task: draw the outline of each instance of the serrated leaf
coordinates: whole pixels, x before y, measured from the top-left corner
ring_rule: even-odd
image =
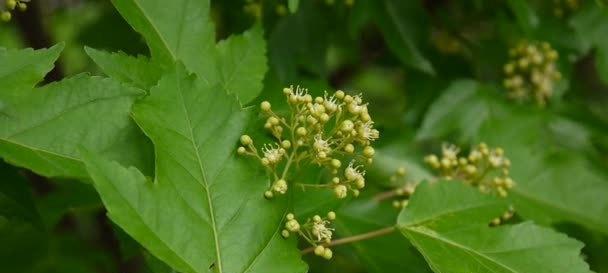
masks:
[[[112,0],[113,4],[129,24],[144,37],[151,51],[152,59],[163,65],[170,67],[177,61],[182,61],[189,70],[206,80],[215,78],[216,71],[212,56],[215,44],[215,32],[209,16],[210,9],[208,0],[178,0],[170,2],[159,0]]]
[[[122,82],[130,83],[142,89],[147,89],[155,85],[162,75],[162,69],[146,57],[142,56],[133,57],[121,52],[115,53],[110,53],[87,47],[85,47],[85,51],[98,66],[100,66],[105,74]]]
[[[217,44],[217,63],[223,89],[230,94],[236,94],[241,102],[246,103],[251,101],[261,93],[263,87],[262,82],[268,69],[265,56],[266,52],[266,47],[261,26],[257,26],[240,35],[234,35],[223,41]]]
[[[434,184],[422,184],[411,199],[410,204],[400,215],[398,225],[402,233],[419,249],[435,272],[471,273],[502,272],[508,273],[531,272],[540,273],[563,272],[591,272],[579,254],[583,244],[564,235],[549,229],[536,226],[529,222],[492,228],[488,227],[488,222],[505,208],[505,202],[494,197],[482,194],[477,190],[460,183],[447,181]]]
[[[11,90],[20,89],[27,89],[25,91],[33,87],[44,78],[44,77],[54,66],[54,62],[56,61],[64,47],[64,44],[58,44],[48,49],[39,49],[41,50],[25,49],[17,50],[0,48],[0,77],[0,82],[2,82],[2,86],[0,90],[0,102],[8,96],[18,96],[20,92],[11,92]],[[0,106],[0,111],[2,110]]]
[[[214,28],[210,18],[209,0],[181,0],[170,3],[174,8],[166,9],[166,1],[154,0],[133,0],[121,1],[115,0],[114,5],[133,28],[145,38],[152,55],[153,66],[147,68],[145,62],[140,56],[136,59],[122,55],[103,55],[88,49],[89,54],[107,74],[122,81],[134,83],[140,87],[150,87],[149,83],[158,79],[159,67],[170,69],[176,61],[182,62],[187,69],[209,84],[221,84],[224,90],[237,95],[242,103],[246,104],[252,101],[262,90],[262,81],[267,70],[266,57],[266,46],[263,35],[260,25],[240,35],[233,35],[216,45]]]
[[[124,164],[137,166],[148,171],[148,144],[132,122],[129,115],[131,106],[135,99],[144,93],[140,90],[125,86],[111,79],[92,77],[83,74],[35,89],[11,91],[21,93],[19,100],[5,106],[0,117],[0,156],[10,163],[27,168],[44,176],[86,178],[87,174],[78,150],[80,146],[103,154]]]
[[[286,212],[288,199],[265,200],[262,195],[269,183],[260,169],[246,159],[237,157],[235,151],[236,145],[252,114],[249,110],[242,110],[236,99],[225,94],[219,86],[211,86],[189,74],[179,65],[175,70],[164,76],[156,87],[150,89],[150,95],[135,105],[133,111],[136,121],[154,143],[156,154],[156,178],[151,182],[135,168],[126,168],[91,155],[87,161],[87,167],[106,207],[110,218],[157,257],[175,269],[184,273],[197,272],[306,272],[306,265],[300,261],[299,254],[292,241],[284,240],[280,235],[281,221]]]

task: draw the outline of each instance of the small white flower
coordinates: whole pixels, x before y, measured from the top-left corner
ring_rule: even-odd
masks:
[[[442,146],[442,153],[443,157],[448,159],[451,160],[456,160],[457,158],[457,156],[460,150],[458,147],[452,144],[448,144],[444,143]]]
[[[347,180],[350,181],[364,180],[365,171],[362,171],[359,169],[363,167],[361,165],[357,166],[354,166],[354,161],[351,161],[347,167],[344,171],[344,174]]]
[[[368,121],[368,122],[362,123],[358,130],[358,136],[361,140],[368,141],[374,141],[379,138],[379,131],[373,128],[374,121]]]
[[[317,153],[317,154],[322,153],[329,154],[331,151],[330,142],[327,140],[325,140],[323,139],[321,134],[317,134],[316,136],[315,134],[314,140],[313,147]]]
[[[328,96],[327,92],[325,92],[324,97],[324,102],[323,102],[326,109],[331,113],[332,113],[341,109],[341,104],[340,106],[337,102],[337,100],[333,94],[331,97],[328,97]]]
[[[262,150],[265,159],[267,159],[270,164],[274,164],[279,163],[284,153],[284,151],[277,143],[275,147],[271,144],[265,144]]]
[[[333,234],[333,228],[328,228],[326,225],[330,223],[330,222],[326,220],[321,220],[323,221],[315,221],[313,224],[311,231],[318,241],[323,241],[330,242]]]

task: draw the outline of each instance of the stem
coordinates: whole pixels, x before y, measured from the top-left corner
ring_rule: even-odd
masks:
[[[295,183],[296,186],[300,186],[303,189],[307,187],[312,188],[328,188],[331,186],[327,184],[313,184],[299,183]]]
[[[327,244],[321,244],[325,247],[328,247],[346,244],[365,240],[383,236],[391,233],[396,230],[396,226],[390,226],[384,228],[365,233],[332,241]],[[306,254],[314,251],[314,247],[310,247],[301,251],[301,254]]]
[[[377,202],[381,202],[383,201],[391,198],[397,196],[397,194],[395,190],[393,190],[395,189],[383,192],[382,192],[374,196],[373,200],[374,200]]]

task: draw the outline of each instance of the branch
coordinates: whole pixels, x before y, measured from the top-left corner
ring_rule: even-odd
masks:
[[[392,226],[384,228],[365,233],[332,241],[327,244],[320,244],[326,247],[335,246],[366,240],[374,238],[383,236],[391,233],[396,230],[396,226]],[[315,247],[310,247],[301,251],[302,255],[313,252]]]

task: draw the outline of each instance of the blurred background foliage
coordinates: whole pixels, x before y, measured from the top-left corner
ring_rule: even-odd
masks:
[[[370,185],[358,200],[340,206],[336,226],[339,237],[349,236],[392,224],[398,212],[389,203],[365,200],[396,186],[389,178],[400,167],[406,167],[408,179],[417,180],[432,177],[421,161],[425,154],[437,151],[443,141],[466,146],[482,141],[503,147],[513,162],[513,176],[525,192],[537,192],[538,196],[564,200],[565,206],[578,205],[573,211],[580,211],[606,201],[577,199],[576,191],[596,191],[595,198],[608,199],[608,161],[608,8],[602,1],[584,0],[410,1],[392,0],[211,0],[218,41],[261,22],[267,39],[269,68],[263,93],[255,103],[268,99],[273,105],[280,105],[282,87],[294,84],[306,87],[314,94],[340,89],[364,94],[382,137],[377,145],[378,157],[368,174]],[[5,272],[172,272],[108,220],[95,190],[87,184],[43,178],[2,163],[0,170],[0,260]],[[82,72],[102,74],[84,51],[84,46],[133,54],[149,54],[142,38],[130,28],[107,0],[32,0],[26,12],[16,14],[12,22],[0,24],[0,46],[8,48],[43,48],[64,40],[66,46],[56,67],[46,80],[53,81]],[[563,77],[546,107],[508,100],[503,85],[503,65],[508,61],[508,50],[522,40],[547,42],[560,53],[558,68]],[[307,255],[311,272],[431,272],[424,260],[402,236],[394,235],[336,248],[335,260],[329,262]],[[524,217],[554,227],[586,243],[583,254],[595,272],[608,271],[608,228],[603,214],[589,220],[579,215],[565,215],[558,208],[553,212],[536,203],[517,211]],[[309,192],[294,209],[301,215],[312,213],[311,200],[315,200],[317,211],[337,206],[331,197]]]

